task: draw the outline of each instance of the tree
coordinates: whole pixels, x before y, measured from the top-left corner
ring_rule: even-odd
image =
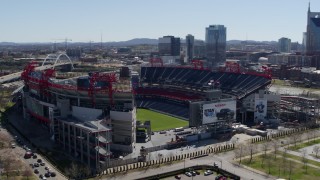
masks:
[[[253,155],[254,154],[255,154],[257,149],[257,145],[252,143],[248,145],[248,149],[250,154],[250,158],[249,162],[251,163]]]
[[[28,180],[29,177],[33,175],[33,172],[32,171],[29,167],[27,168],[23,171],[23,176],[27,177],[27,180]]]
[[[91,174],[91,170],[89,166],[87,165],[83,165],[81,168],[82,175],[86,178]]]
[[[274,152],[274,159],[276,159],[277,152],[279,148],[279,141],[278,140],[274,140],[272,141],[272,145]]]
[[[313,140],[315,143],[315,140],[318,135],[318,131],[317,130],[313,130],[311,131],[313,136]]]
[[[295,148],[297,143],[301,137],[301,134],[300,134],[295,133],[291,135],[290,138],[291,141],[294,145]]]
[[[314,154],[315,152],[316,158],[318,158],[318,154],[320,150],[320,146],[314,146],[313,149]]]
[[[74,162],[72,162],[70,167],[65,169],[66,174],[70,177],[73,178],[77,178],[75,177],[79,176],[80,170],[78,164],[77,164]]]
[[[304,148],[301,152],[302,161],[304,164],[305,169],[305,173],[307,173],[307,168],[308,164],[307,166],[308,160],[307,156],[306,158],[307,154],[307,150],[305,149]]]
[[[310,140],[313,136],[313,131],[311,130],[312,131],[308,131],[306,135],[307,135],[307,139],[309,143],[310,141]]]
[[[247,147],[243,144],[239,144],[238,148],[234,150],[235,156],[235,158],[240,158],[239,163],[240,166],[242,159],[242,157],[245,151],[245,147]]]
[[[263,167],[264,161],[266,159],[267,155],[267,150],[268,150],[270,146],[270,142],[265,142],[267,143],[263,143],[262,146],[262,150],[264,151],[264,155],[262,156],[261,167]]]
[[[294,167],[294,162],[293,164],[292,160],[289,160],[289,180],[291,179],[291,177],[292,171]]]
[[[10,142],[12,139],[9,135],[8,133],[3,133],[5,132],[0,131],[0,142],[2,142],[0,146],[1,149],[2,147],[1,146],[9,147]]]
[[[287,153],[287,149],[285,148],[282,155],[282,163],[283,173],[284,175],[287,167],[287,158],[288,154]]]
[[[8,156],[6,158],[5,156],[2,160],[2,165],[5,172],[6,172],[7,178],[7,180],[9,176],[9,172],[13,170],[14,166],[13,168],[14,160],[12,157]]]
[[[269,175],[271,172],[271,168],[272,162],[271,158],[267,158],[268,171]]]

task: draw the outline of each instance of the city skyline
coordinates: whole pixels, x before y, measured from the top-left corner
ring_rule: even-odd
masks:
[[[67,37],[75,42],[87,42],[91,41],[100,42],[102,37],[104,42],[129,40],[135,38],[150,38],[155,39],[167,35],[172,35],[177,37],[184,38],[187,34],[191,34],[197,39],[205,40],[205,28],[210,25],[217,24],[224,25],[227,29],[227,40],[235,40],[277,41],[281,37],[291,38],[292,42],[302,42],[302,35],[306,30],[307,20],[308,0],[293,2],[289,0],[278,1],[274,0],[266,1],[260,1],[248,0],[244,1],[228,0],[222,2],[216,1],[203,0],[195,2],[187,2],[179,0],[173,2],[168,0],[161,1],[145,1],[147,0],[134,1],[122,0],[109,2],[103,1],[95,1],[92,4],[87,1],[62,1],[46,2],[38,0],[24,1],[13,0],[2,2],[0,9],[0,20],[2,24],[0,31],[0,42],[53,42]],[[309,2],[311,3],[311,11],[320,11],[320,3],[314,0]]]

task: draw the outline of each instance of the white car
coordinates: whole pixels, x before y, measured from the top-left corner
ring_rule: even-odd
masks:
[[[213,171],[209,170],[208,170],[204,172],[204,175],[207,176],[213,174]]]
[[[191,172],[186,172],[185,175],[189,177],[193,176],[192,175]]]

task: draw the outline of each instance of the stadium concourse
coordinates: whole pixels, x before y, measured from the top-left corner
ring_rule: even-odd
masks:
[[[244,98],[271,84],[271,75],[266,74],[235,72],[228,72],[220,71],[216,72],[208,70],[183,67],[166,67],[161,66],[157,67],[141,67],[140,78],[140,82],[136,82],[141,85],[135,89],[136,104],[138,108],[146,108],[174,116],[182,119],[189,120],[190,126],[197,126],[202,125],[202,119],[194,119],[193,116],[202,116],[202,112],[203,104],[232,101],[232,98],[235,103]],[[239,109],[238,104],[235,111]],[[201,105],[193,105],[197,103]]]

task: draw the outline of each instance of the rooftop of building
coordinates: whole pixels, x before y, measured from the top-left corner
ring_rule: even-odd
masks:
[[[108,127],[107,124],[106,120],[99,120],[87,121],[83,122],[76,118],[72,116],[71,116],[67,118],[58,118],[65,123],[70,124],[88,131],[93,133],[98,132],[105,131],[109,131],[112,129]]]

